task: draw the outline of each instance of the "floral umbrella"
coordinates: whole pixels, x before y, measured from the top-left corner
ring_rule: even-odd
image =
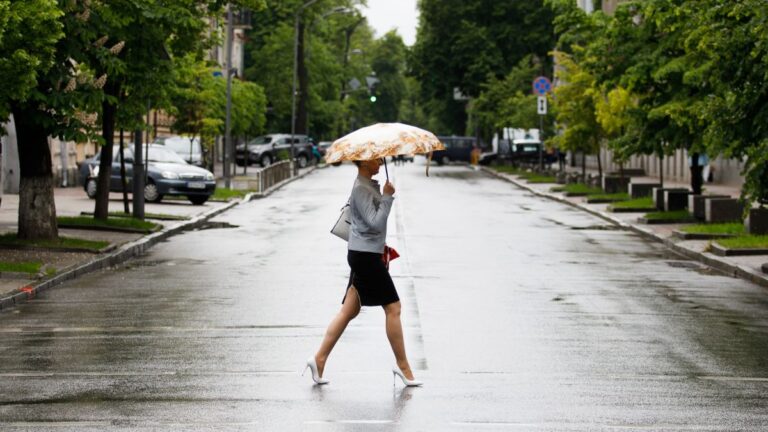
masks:
[[[328,149],[325,156],[326,163],[335,163],[347,160],[351,161],[370,160],[392,156],[401,155],[428,154],[427,175],[432,152],[436,150],[445,150],[444,146],[433,133],[416,127],[400,123],[378,123],[357,130],[337,140]]]

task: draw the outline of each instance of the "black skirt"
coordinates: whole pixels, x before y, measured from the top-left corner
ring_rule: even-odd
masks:
[[[391,277],[382,260],[382,254],[349,250],[347,259],[351,269],[347,290],[352,286],[356,288],[362,306],[382,306],[399,301],[399,297]],[[346,297],[346,291],[342,303],[343,304]]]

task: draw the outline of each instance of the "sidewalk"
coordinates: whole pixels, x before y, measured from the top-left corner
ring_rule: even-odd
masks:
[[[215,216],[241,203],[267,196],[284,185],[305,176],[317,168],[313,166],[299,171],[299,175],[276,185],[263,194],[248,194],[242,199],[235,199],[227,202],[209,201],[202,205],[195,205],[185,200],[165,200],[160,203],[145,203],[145,213],[179,216],[183,220],[161,220],[147,219],[162,225],[162,230],[149,234],[144,234],[84,229],[59,228],[59,236],[88,240],[109,242],[110,246],[106,252],[75,252],[47,249],[26,249],[0,248],[0,262],[39,262],[43,264],[40,274],[0,272],[0,311],[8,309],[33,297],[38,292],[86,273],[116,265],[126,260],[143,253],[155,244],[183,231],[198,228]],[[94,212],[95,200],[89,199],[81,187],[68,188],[55,188],[54,194],[57,216],[81,216],[83,212]],[[17,232],[19,195],[3,194],[0,206],[0,234]],[[121,193],[110,193],[109,212],[123,212],[124,207]],[[248,174],[255,176],[258,170],[251,168]]]
[[[588,204],[585,197],[567,197],[562,193],[549,192],[557,184],[529,184],[525,180],[513,175],[497,172],[489,168],[481,167],[482,170],[492,175],[512,183],[537,195],[564,203],[588,212],[620,227],[633,231],[646,238],[663,243],[675,252],[689,258],[703,263],[731,276],[742,278],[763,286],[768,287],[768,274],[763,273],[762,267],[768,260],[767,255],[721,257],[706,251],[710,240],[683,240],[676,237],[673,232],[685,224],[673,224],[651,225],[639,223],[637,219],[643,213],[615,213],[607,211],[609,204]],[[740,188],[720,185],[704,184],[707,193],[728,195],[739,198]],[[648,177],[633,177],[631,182],[640,183],[658,182],[658,178]],[[665,187],[672,187],[691,188],[688,184],[665,181]]]

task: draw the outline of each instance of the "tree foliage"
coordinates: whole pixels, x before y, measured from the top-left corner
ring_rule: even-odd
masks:
[[[736,0],[728,3],[716,0],[652,0],[625,2],[611,18],[599,13],[586,16],[565,0],[548,0],[557,13],[555,20],[559,48],[571,51],[575,63],[594,77],[594,84],[571,96],[598,95],[595,106],[598,123],[603,129],[609,145],[620,159],[636,154],[656,154],[662,157],[682,148],[693,154],[703,153],[746,159],[743,197],[749,201],[768,202],[768,186],[766,162],[768,151],[768,55],[768,13],[763,2],[756,0]],[[559,98],[559,104],[572,103]]]
[[[422,101],[430,110],[435,122],[443,131],[460,134],[465,132],[466,114],[464,102],[453,100],[454,88],[473,98],[480,96],[488,79],[502,79],[527,55],[538,57],[540,69],[536,75],[550,75],[551,63],[547,54],[554,44],[553,21],[553,11],[542,0],[524,1],[464,0],[423,0],[419,3],[420,17],[417,39],[413,51],[411,66],[412,73],[420,81]]]

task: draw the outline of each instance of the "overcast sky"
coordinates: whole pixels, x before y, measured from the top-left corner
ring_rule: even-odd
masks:
[[[380,37],[395,27],[399,34],[403,39],[406,45],[410,46],[414,43],[416,35],[416,28],[418,23],[417,0],[368,0],[368,7],[361,10],[366,17],[369,23],[376,32],[376,37]]]

